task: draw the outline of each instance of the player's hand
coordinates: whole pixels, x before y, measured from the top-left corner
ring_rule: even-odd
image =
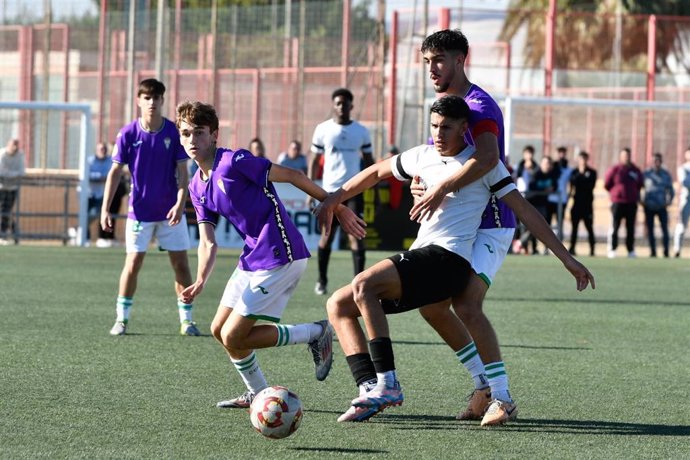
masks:
[[[112,233],[113,231],[113,221],[111,213],[107,211],[102,211],[101,213],[100,220],[100,224],[103,231]]]
[[[409,212],[410,220],[420,223],[424,220],[428,220],[438,208],[441,204],[446,194],[445,190],[440,186],[426,189],[422,195],[415,203]],[[411,187],[424,186],[421,184],[414,185],[419,180],[416,176]],[[413,193],[414,196],[418,191]]]
[[[168,211],[166,217],[170,226],[174,226],[180,223],[182,215],[183,210],[184,210],[182,206],[176,204],[175,206]]]
[[[319,226],[322,230],[322,234],[329,235],[331,230],[332,220],[336,210],[340,204],[338,192],[329,194],[325,200],[313,208],[312,212],[317,218]]]
[[[595,289],[595,281],[594,277],[588,269],[574,258],[570,257],[564,264],[565,268],[575,277],[577,285],[577,290],[581,291],[587,288],[588,285],[591,284],[592,289]]]
[[[363,239],[366,235],[366,222],[346,206],[341,204],[335,209],[335,214],[343,230],[358,239]]]
[[[200,282],[201,281],[197,281],[191,285],[186,288],[180,293],[179,300],[187,304],[191,304],[196,296],[198,296],[202,291],[204,287],[204,283]]]

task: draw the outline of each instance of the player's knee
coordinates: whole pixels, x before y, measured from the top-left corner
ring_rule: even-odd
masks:
[[[363,299],[366,293],[371,291],[372,281],[370,277],[364,272],[363,272],[356,275],[353,279],[350,286],[351,286],[353,295],[354,302],[359,305]]]
[[[212,335],[218,342],[223,343],[222,332],[222,323],[211,322],[210,331]]]
[[[221,335],[223,344],[226,349],[231,352],[236,351],[242,350],[247,348],[245,345],[246,337],[240,336],[233,330],[228,330],[226,331],[222,331]]]

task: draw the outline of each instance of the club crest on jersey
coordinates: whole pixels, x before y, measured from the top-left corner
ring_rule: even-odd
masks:
[[[132,144],[132,147],[136,147],[140,146],[143,142],[144,141],[140,140],[135,142]]]
[[[244,153],[241,153],[237,154],[235,158],[236,158],[237,161],[244,159],[245,155]]]
[[[227,194],[226,190],[225,189],[224,184],[222,180],[223,179],[218,179],[217,182],[218,187],[223,191],[223,193]]]
[[[169,148],[172,142],[170,137],[166,137],[165,139],[164,137],[164,142],[166,149],[170,149]]]

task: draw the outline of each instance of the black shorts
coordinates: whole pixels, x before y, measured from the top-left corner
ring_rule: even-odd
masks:
[[[382,308],[386,314],[392,314],[401,313],[444,300],[462,292],[466,287],[472,273],[470,262],[460,256],[437,245],[432,245],[404,252],[388,258],[394,263],[400,278],[403,296],[399,299],[381,299]]]

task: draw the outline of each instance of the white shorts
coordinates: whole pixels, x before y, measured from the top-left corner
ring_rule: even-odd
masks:
[[[494,229],[479,229],[472,249],[472,256],[471,265],[476,274],[485,281],[489,287],[502,264],[512,243],[515,233],[515,228],[496,228]]]
[[[157,239],[160,250],[171,251],[185,251],[190,249],[190,240],[186,221],[186,217],[183,214],[180,221],[176,226],[170,226],[168,221],[146,222],[141,222],[128,218],[126,222],[126,253],[137,253],[146,252],[150,243],[154,237]]]
[[[273,269],[250,272],[236,268],[228,282],[220,302],[221,306],[231,308],[243,316],[254,319],[260,319],[279,323],[287,304],[307,266],[308,259],[301,259]]]

